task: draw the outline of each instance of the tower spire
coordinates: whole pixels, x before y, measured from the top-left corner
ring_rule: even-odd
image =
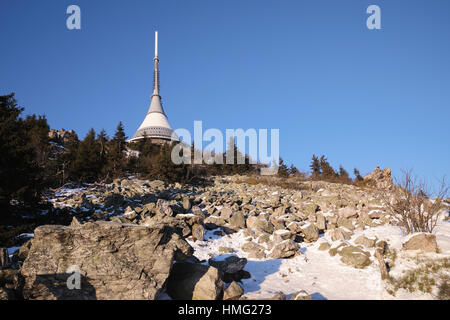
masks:
[[[158,31],[155,31],[155,56],[153,60],[154,60],[154,78],[153,91],[152,98],[155,96],[160,96],[159,93],[159,67],[158,48]]]
[[[178,139],[170,125],[161,103],[161,97],[159,93],[159,69],[158,46],[158,32],[155,30],[155,53],[154,60],[153,93],[151,97],[151,101],[150,106],[144,120],[130,141],[135,141],[144,138],[150,138],[153,143],[164,143]]]

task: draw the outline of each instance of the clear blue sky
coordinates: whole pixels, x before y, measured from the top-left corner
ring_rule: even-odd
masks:
[[[398,176],[401,168],[413,168],[418,175],[433,179],[450,173],[450,0],[417,1],[397,0],[264,1],[172,0],[157,1],[79,0],[0,0],[0,33],[2,41],[0,65],[0,95],[15,91],[20,105],[26,108],[26,113],[45,114],[52,128],[74,129],[82,139],[91,126],[97,131],[104,127],[111,136],[119,121],[123,121],[127,135],[131,137],[142,121],[149,105],[152,83],[153,36],[156,28],[160,35],[161,92],[166,112],[173,127],[193,129],[193,120],[203,120],[204,128],[280,128],[280,155],[288,162],[307,170],[312,154],[325,154],[335,168],[341,164],[350,171],[356,166],[365,174],[377,166],[392,168],[394,175]],[[71,31],[66,28],[66,8],[71,4],[80,5],[82,13],[82,31]],[[382,30],[368,30],[366,8],[371,4],[380,5],[382,14]]]

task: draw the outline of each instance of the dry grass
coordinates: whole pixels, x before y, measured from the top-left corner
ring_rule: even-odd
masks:
[[[450,266],[450,258],[445,258],[425,261],[417,258],[417,263],[419,267],[408,271],[402,276],[396,279],[392,279],[392,288],[389,292],[394,295],[400,289],[406,290],[412,293],[418,291],[434,295],[434,289],[438,291],[436,298],[448,300],[450,295],[449,286],[449,282],[450,278],[449,274]]]
[[[307,181],[306,179],[299,177],[282,178],[278,177],[258,176],[243,176],[234,182],[239,183],[254,185],[260,185],[275,186],[280,187],[284,189],[303,190],[311,190],[316,191],[311,185],[306,183]]]

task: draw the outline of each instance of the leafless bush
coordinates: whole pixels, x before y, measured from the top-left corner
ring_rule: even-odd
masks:
[[[432,233],[437,223],[439,216],[445,207],[444,200],[448,192],[449,188],[446,183],[444,178],[440,182],[437,192],[431,192],[425,181],[420,181],[413,175],[411,170],[403,171],[403,175],[401,181],[395,187],[388,191],[384,191],[383,196],[385,204],[392,215],[398,219],[400,225],[405,231],[408,234],[416,232],[425,232]],[[432,195],[436,198],[431,199]]]

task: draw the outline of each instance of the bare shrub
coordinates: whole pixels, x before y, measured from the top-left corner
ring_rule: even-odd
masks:
[[[439,216],[445,207],[444,199],[448,193],[449,188],[443,178],[436,193],[432,193],[424,181],[420,181],[413,175],[411,170],[403,171],[403,175],[401,181],[393,189],[383,191],[382,197],[389,212],[398,219],[398,224],[408,234],[416,232],[423,232],[432,233],[437,223]],[[435,198],[431,199],[434,194]]]

